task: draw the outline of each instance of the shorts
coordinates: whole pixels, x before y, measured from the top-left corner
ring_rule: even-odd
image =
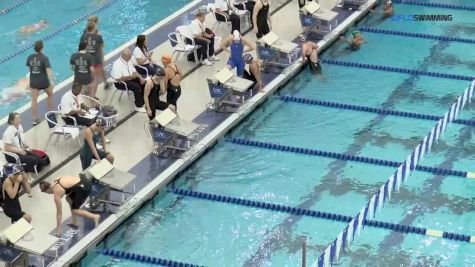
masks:
[[[154,102],[149,102],[150,104],[151,113],[152,113],[150,117],[149,115],[149,119],[151,120],[155,119],[156,114],[156,110],[160,110],[162,111],[169,107],[169,104],[166,102],[159,100],[154,100]]]
[[[237,76],[242,77],[244,73],[245,65],[245,63],[243,59],[240,61],[236,61],[231,58],[230,58],[227,63],[227,65],[231,67],[231,69],[236,68],[237,70]]]
[[[72,191],[68,196],[71,202],[70,206],[72,210],[76,210],[81,208],[81,207],[89,196],[90,193],[92,188],[91,182],[86,179],[81,179],[81,184],[79,185],[75,185],[74,189]]]
[[[46,90],[50,88],[50,86],[49,82],[47,83],[38,84],[34,85],[36,84],[31,84],[29,85],[31,89],[38,90]]]

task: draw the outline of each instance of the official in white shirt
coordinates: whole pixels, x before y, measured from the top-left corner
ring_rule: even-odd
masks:
[[[64,116],[62,117],[66,124],[73,125],[75,120],[78,125],[85,126],[90,126],[95,120],[97,116],[92,116],[87,114],[89,108],[81,102],[80,96],[82,89],[82,85],[78,83],[74,83],[72,89],[64,94],[61,99],[61,112]],[[71,118],[69,117],[74,117],[74,120]]]
[[[204,24],[206,13],[202,11],[198,11],[196,15],[196,19],[191,22],[189,28],[194,37],[194,41],[196,45],[200,46],[197,51],[198,57],[202,62],[202,64],[209,66],[213,64],[209,61],[212,60],[216,61],[218,59],[214,55],[214,40],[215,34],[209,29],[205,28]]]
[[[143,89],[145,84],[145,80],[141,76],[134,67],[131,59],[132,55],[130,49],[126,48],[121,52],[121,56],[113,63],[111,74],[112,78],[116,80],[122,82],[115,82],[115,87],[120,90],[125,90],[125,87],[123,83],[124,81],[127,86],[128,90],[133,92],[135,100],[136,111],[141,112],[146,112],[144,107],[143,93]]]
[[[240,25],[240,18],[234,11],[234,1],[232,0],[215,0],[215,6],[214,4],[215,9],[216,19],[219,21],[226,21],[226,20],[231,22],[231,33],[235,31],[241,32]]]

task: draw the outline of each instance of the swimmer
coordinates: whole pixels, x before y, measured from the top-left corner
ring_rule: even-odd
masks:
[[[303,35],[300,39],[300,40],[302,44],[302,62],[309,65],[312,72],[316,74],[320,74],[321,72],[321,66],[318,57],[318,45],[315,43],[310,41],[306,41],[306,39]]]
[[[350,40],[346,39],[342,36],[341,35],[340,39],[345,41],[349,43],[350,44],[349,48],[354,51],[358,50],[361,46],[362,44],[367,43],[363,38],[361,32],[357,30],[353,30],[355,31],[352,31],[352,37],[354,37]]]
[[[12,102],[24,96],[28,93],[27,89],[29,89],[29,78],[27,75],[27,77],[19,79],[15,84],[14,86],[9,87],[5,87],[2,91],[0,100],[0,104],[7,104]]]
[[[394,8],[393,5],[392,0],[385,0],[384,6],[383,8],[383,12],[379,12],[372,10],[369,12],[381,14],[382,15],[382,19],[386,19],[392,16],[394,12]]]
[[[43,20],[38,21],[37,23],[21,27],[20,30],[21,33],[29,34],[32,33],[39,31],[43,29],[48,25],[46,20],[43,19]]]

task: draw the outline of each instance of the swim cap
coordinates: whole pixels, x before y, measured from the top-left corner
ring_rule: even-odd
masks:
[[[245,62],[249,62],[253,60],[253,56],[249,54],[245,54],[243,57],[243,58]]]
[[[17,164],[9,163],[4,166],[4,172],[8,178],[9,177],[15,175],[21,172],[21,170],[20,168]]]
[[[165,76],[165,71],[162,67],[158,66],[155,68],[156,74],[154,75],[159,76],[161,76],[159,77]]]
[[[355,37],[362,35],[361,34],[361,32],[357,30],[353,30],[355,31],[352,31],[352,36]]]
[[[169,54],[165,54],[161,57],[161,61],[165,64],[168,64],[172,62],[172,56]]]
[[[307,37],[303,34],[300,34],[299,37],[299,41],[302,42],[306,42],[307,41]]]
[[[232,36],[233,36],[233,40],[238,41],[241,39],[241,35],[239,31],[238,30],[234,30]]]
[[[106,128],[107,127],[107,123],[106,123],[105,119],[101,118],[103,117],[98,117],[95,122],[102,128]]]

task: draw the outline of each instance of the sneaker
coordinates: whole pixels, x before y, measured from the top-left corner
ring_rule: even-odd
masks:
[[[207,59],[206,59],[202,61],[202,64],[208,66],[214,65]]]
[[[33,120],[32,124],[34,125],[32,126],[35,126],[39,124],[39,122],[40,124],[42,120],[38,118],[34,120]]]
[[[107,138],[105,138],[105,142],[108,144],[111,143],[111,140]]]
[[[219,61],[219,57],[218,59],[214,54],[213,56],[209,57],[209,60],[214,61]]]
[[[146,113],[146,109],[143,107],[136,107],[135,110],[136,112],[145,113]]]

